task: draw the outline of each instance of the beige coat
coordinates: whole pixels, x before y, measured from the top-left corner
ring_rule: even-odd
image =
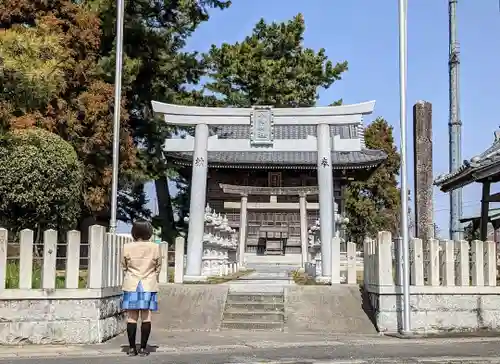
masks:
[[[137,241],[125,244],[123,250],[122,267],[124,272],[123,291],[130,291],[135,292],[139,282],[142,282],[143,289],[147,292],[158,292],[158,278],[161,268],[162,259],[161,254],[160,245],[152,242]]]

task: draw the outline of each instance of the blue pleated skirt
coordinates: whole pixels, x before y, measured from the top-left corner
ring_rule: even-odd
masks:
[[[158,303],[157,292],[150,292],[144,291],[142,283],[143,282],[139,282],[135,292],[127,291],[123,291],[122,302],[122,309],[127,310],[145,310],[158,311]]]

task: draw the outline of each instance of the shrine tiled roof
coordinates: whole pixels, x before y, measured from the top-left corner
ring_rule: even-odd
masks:
[[[225,167],[250,166],[254,168],[274,166],[282,168],[294,168],[300,166],[306,168],[316,168],[317,162],[317,152],[313,151],[309,152],[295,151],[266,151],[260,150],[258,151],[228,152],[208,152],[208,160],[209,166],[221,168]],[[388,156],[383,151],[375,150],[363,149],[360,151],[342,152],[336,151],[332,152],[332,167],[338,169],[371,168],[377,166],[385,160]],[[191,165],[192,161],[192,152],[167,152],[166,155],[177,163],[184,165]]]
[[[473,182],[481,180],[490,177],[500,178],[500,130],[495,133],[495,139],[492,145],[482,153],[470,159],[463,162],[462,166],[455,171],[444,175],[438,176],[434,182],[443,192],[451,191],[467,185]]]
[[[316,136],[316,125],[274,125],[274,139],[305,139],[309,136]],[[221,139],[250,139],[250,125],[220,125],[212,129],[212,133],[216,135]],[[339,135],[341,139],[346,139],[363,138],[363,128],[361,124],[341,124],[339,125],[330,125],[331,136]]]

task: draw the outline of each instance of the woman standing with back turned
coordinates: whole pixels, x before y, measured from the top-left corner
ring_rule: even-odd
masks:
[[[157,311],[158,307],[157,294],[159,286],[158,279],[161,267],[161,257],[160,246],[150,241],[153,234],[153,229],[151,224],[146,221],[138,221],[133,224],[131,232],[134,242],[129,243],[124,245],[123,252],[122,265],[124,272],[122,308],[127,312],[127,331],[129,343],[129,348],[128,355],[133,356],[137,356],[136,341],[137,323],[140,315],[141,319],[141,339],[139,355],[144,356],[148,356],[147,344],[151,330],[152,311]]]

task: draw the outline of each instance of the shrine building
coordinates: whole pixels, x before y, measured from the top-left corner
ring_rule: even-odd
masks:
[[[476,182],[481,184],[482,188],[481,208],[480,215],[468,218],[460,219],[461,223],[472,221],[474,227],[479,226],[480,240],[485,241],[489,240],[488,233],[488,224],[491,223],[494,231],[495,239],[498,243],[498,237],[500,234],[500,221],[497,217],[494,210],[490,211],[490,203],[496,203],[500,202],[500,193],[491,193],[491,185],[500,181],[500,130],[494,131],[494,139],[492,144],[480,154],[473,157],[469,160],[464,160],[463,164],[457,170],[450,173],[438,176],[433,183],[439,187],[442,192],[449,192],[466,186]]]
[[[308,260],[308,228],[320,219],[322,270],[324,277],[335,283],[340,282],[340,274],[336,268],[336,257],[340,255],[340,247],[331,243],[335,233],[334,210],[335,202],[341,215],[345,209],[344,190],[351,181],[366,179],[387,157],[383,151],[365,149],[363,116],[373,112],[374,101],[358,104],[327,107],[297,108],[275,108],[264,106],[249,108],[213,108],[182,106],[153,102],[153,108],[156,113],[163,114],[167,123],[195,127],[195,136],[167,139],[164,148],[166,158],[179,167],[179,173],[191,182],[186,279],[196,279],[200,276],[204,207],[208,204],[217,211],[227,215],[231,227],[239,231],[239,260],[242,265],[263,262],[302,265]]]

